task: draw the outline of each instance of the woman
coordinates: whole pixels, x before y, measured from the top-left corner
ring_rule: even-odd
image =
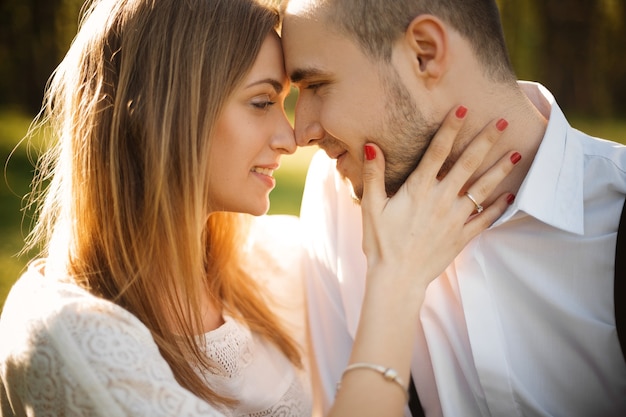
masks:
[[[49,123],[58,141],[42,161],[38,185],[50,179],[49,187],[34,202],[42,201],[38,221],[28,242],[43,245],[42,260],[34,261],[9,294],[0,323],[0,399],[3,415],[280,415],[293,416],[310,415],[310,401],[297,370],[302,366],[298,347],[265,302],[261,288],[244,269],[241,249],[246,230],[242,213],[265,214],[281,155],[295,152],[294,136],[282,106],[289,87],[283,66],[275,12],[251,0],[102,0],[91,2],[69,52],[55,72],[47,90],[42,123]],[[468,177],[451,176],[436,186],[413,185],[421,197],[437,198],[456,211],[428,227],[447,226],[455,243],[430,228],[416,239],[400,239],[422,231],[424,224],[398,225],[399,216],[412,217],[405,212],[411,193],[402,193],[388,202],[382,188],[383,156],[370,144],[366,168],[370,173],[363,202],[366,219],[364,245],[370,260],[369,286],[380,295],[364,303],[364,321],[355,350],[356,360],[388,360],[403,376],[408,370],[408,340],[380,347],[376,334],[389,311],[407,292],[419,293],[454,254],[503,210],[504,198],[466,225],[472,205],[457,193]],[[336,415],[348,415],[364,391],[390,389],[367,376],[357,381],[347,374],[337,401]],[[419,279],[409,280],[405,271],[430,258],[405,260],[404,250],[418,248],[434,261]],[[436,141],[447,147],[463,120],[453,114]],[[428,156],[414,177],[435,177],[440,153]],[[489,190],[511,169],[504,163],[477,188]],[[403,398],[389,391],[390,408],[403,409]],[[428,218],[437,208],[424,204],[423,217]],[[404,247],[396,253],[398,238]],[[389,273],[397,284],[388,285]],[[475,146],[486,146],[480,137]]]

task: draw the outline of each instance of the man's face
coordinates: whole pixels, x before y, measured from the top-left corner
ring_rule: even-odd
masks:
[[[327,30],[319,21],[288,14],[285,18],[282,31],[286,70],[288,75],[299,89],[299,96],[295,111],[295,133],[298,146],[318,145],[332,158],[337,159],[337,171],[351,182],[356,196],[360,198],[362,194],[362,182],[363,146],[369,142],[375,143],[383,150],[386,161],[386,186],[389,196],[395,193],[415,167],[438,127],[436,123],[426,121],[392,65],[378,63],[364,54],[359,46],[346,37]]]

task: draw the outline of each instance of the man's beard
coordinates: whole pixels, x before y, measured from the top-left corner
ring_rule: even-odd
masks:
[[[385,115],[382,130],[378,136],[371,138],[371,142],[378,144],[384,153],[385,161],[385,183],[386,193],[390,197],[397,193],[401,187],[420,162],[428,146],[438,130],[440,123],[428,121],[417,107],[406,88],[402,83],[394,67],[389,67],[387,72],[381,75],[386,93],[385,98],[387,111]],[[359,200],[362,196],[362,189],[355,190],[355,194]]]

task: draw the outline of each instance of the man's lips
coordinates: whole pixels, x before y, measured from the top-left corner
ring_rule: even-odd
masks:
[[[344,161],[345,161],[348,154],[346,150],[344,152],[340,154],[335,158],[336,160],[336,168],[339,173],[343,176],[347,176],[347,168],[348,167],[344,166]]]
[[[337,151],[324,148],[322,148],[327,154],[331,159],[338,159],[348,152],[344,150]]]

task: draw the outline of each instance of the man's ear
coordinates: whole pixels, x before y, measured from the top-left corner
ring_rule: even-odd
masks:
[[[413,71],[417,77],[430,79],[434,82],[441,77],[445,71],[448,59],[448,38],[447,29],[444,23],[436,17],[431,15],[426,14],[415,17],[406,28],[404,39],[413,56]]]

